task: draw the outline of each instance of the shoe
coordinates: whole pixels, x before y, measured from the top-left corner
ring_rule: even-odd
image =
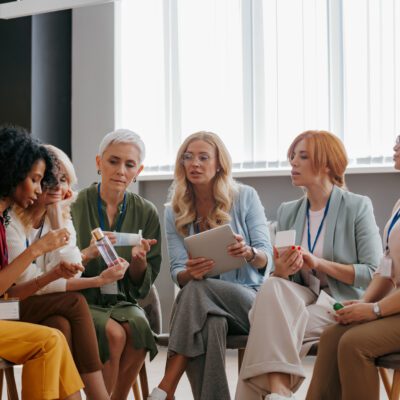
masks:
[[[293,394],[292,392],[290,396],[290,397],[285,396],[275,393],[271,393],[265,397],[265,400],[296,400]]]
[[[147,400],[166,400],[167,396],[167,393],[163,390],[157,387],[155,388],[154,388],[150,395],[147,398]]]

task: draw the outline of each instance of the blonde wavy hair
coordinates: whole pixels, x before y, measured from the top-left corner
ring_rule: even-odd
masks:
[[[53,158],[56,170],[62,166],[66,172],[66,176],[70,190],[70,197],[66,200],[62,201],[62,216],[65,221],[71,219],[70,210],[71,205],[76,198],[76,193],[72,190],[77,184],[77,178],[73,164],[67,154],[60,149],[50,144],[43,145],[48,149],[50,154]],[[35,206],[23,208],[16,205],[12,208],[15,214],[20,220],[27,231],[32,228],[33,222],[33,217]],[[54,174],[57,175],[57,170]]]
[[[196,220],[195,192],[192,183],[187,179],[185,169],[182,161],[183,155],[187,150],[189,144],[195,141],[203,141],[209,144],[215,149],[217,161],[217,172],[213,179],[213,194],[215,202],[215,206],[209,213],[205,222],[210,228],[229,222],[231,218],[229,213],[233,204],[234,196],[238,193],[239,184],[232,179],[232,163],[230,155],[226,147],[218,135],[211,132],[201,131],[192,134],[186,138],[180,147],[177,154],[174,173],[174,181],[171,187],[170,195],[171,205],[175,214],[175,225],[178,232],[183,236],[187,236],[189,232],[189,225]]]

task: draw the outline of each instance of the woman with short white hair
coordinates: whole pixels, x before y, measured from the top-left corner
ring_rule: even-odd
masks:
[[[159,272],[161,261],[160,225],[157,211],[154,205],[137,194],[128,191],[129,185],[136,180],[143,168],[143,162],[145,155],[145,146],[140,136],[131,131],[122,129],[105,135],[99,147],[99,153],[96,157],[96,167],[101,180],[80,192],[76,201],[72,206],[73,221],[77,234],[77,244],[82,250],[85,267],[83,277],[96,277],[108,268],[103,260],[98,257],[98,252],[91,240],[91,231],[98,227],[107,232],[110,238],[115,242],[115,237],[112,232],[139,233],[140,229],[144,238],[139,246],[116,246],[117,253],[130,263],[124,276],[112,290],[96,287],[82,291],[88,301],[95,325],[101,358],[104,364],[103,372],[106,385],[113,399],[125,399],[144,361],[146,353],[149,352],[151,360],[158,353],[154,338],[144,311],[138,304],[137,299],[146,297]]]

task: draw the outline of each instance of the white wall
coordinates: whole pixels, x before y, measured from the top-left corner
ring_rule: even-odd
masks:
[[[105,133],[113,129],[115,122],[114,104],[115,99],[114,76],[114,29],[115,6],[111,4],[74,10],[73,15],[72,122],[72,157],[79,176],[80,187],[84,187],[96,180],[95,160],[98,144]],[[386,173],[372,174],[354,174],[347,177],[348,188],[357,193],[368,195],[373,201],[377,222],[382,230],[396,200],[400,197],[400,177],[395,173]],[[245,178],[240,180],[256,188],[266,209],[266,214],[269,219],[275,219],[277,209],[282,201],[288,201],[299,197],[302,192],[291,186],[289,177],[273,177]],[[174,286],[170,278],[168,260],[165,243],[163,239],[163,260],[161,272],[156,282],[160,295],[163,312],[163,324],[164,332],[168,330],[169,315],[174,296]],[[154,203],[158,208],[163,226],[163,212],[170,181],[149,181],[140,183],[139,188],[140,194]]]

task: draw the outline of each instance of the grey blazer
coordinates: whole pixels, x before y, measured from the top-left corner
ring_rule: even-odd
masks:
[[[323,250],[323,259],[345,264],[353,264],[355,272],[354,285],[348,285],[327,275],[328,284],[332,295],[336,300],[346,300],[360,298],[371,280],[373,273],[377,267],[382,256],[382,246],[378,228],[376,224],[371,201],[368,197],[355,194],[334,186],[332,193],[329,210],[326,219],[326,226]],[[285,230],[292,229],[296,230],[296,244],[300,246],[305,226],[306,219],[307,197],[282,204],[278,211],[278,230]],[[303,284],[300,273],[293,275],[293,280],[299,284]]]

